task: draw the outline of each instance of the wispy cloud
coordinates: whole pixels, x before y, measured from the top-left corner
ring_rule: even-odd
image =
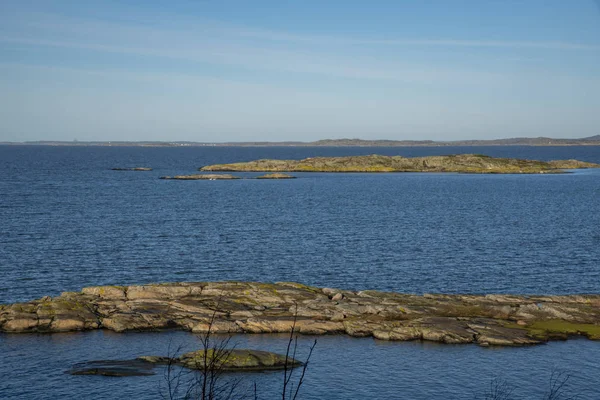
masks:
[[[317,44],[344,45],[381,45],[393,47],[412,46],[464,47],[481,48],[501,48],[563,50],[600,50],[600,44],[552,41],[530,41],[472,40],[449,38],[391,38],[389,39],[373,38],[344,37],[325,35],[297,35],[281,32],[262,30],[244,29],[239,27],[230,32],[239,36],[256,38],[274,41]]]
[[[469,39],[446,37],[440,38],[430,37],[422,38],[412,37],[408,38],[396,37],[389,38],[344,36],[309,34],[299,34],[231,24],[226,22],[203,19],[190,20],[183,16],[177,16],[177,25],[172,25],[163,21],[150,27],[142,24],[132,24],[90,19],[66,17],[54,14],[42,13],[21,14],[20,19],[24,21],[23,25],[32,28],[42,28],[69,33],[74,35],[95,36],[99,33],[105,37],[114,37],[118,35],[124,35],[131,38],[138,38],[158,40],[162,34],[175,35],[192,35],[197,39],[208,37],[219,37],[231,39],[259,39],[265,41],[302,45],[306,44],[324,46],[335,46],[339,45],[362,46],[380,45],[394,47],[455,47],[478,48],[501,48],[555,50],[584,50],[591,51],[600,50],[600,42],[590,43],[556,41],[504,40]]]
[[[600,44],[550,42],[440,39],[360,38],[287,33],[202,20],[194,21],[181,18],[174,24],[159,21],[149,25],[71,17],[42,13],[22,13],[11,19],[5,17],[4,29],[0,29],[0,43],[70,49],[181,60],[212,65],[223,65],[257,71],[314,74],[331,77],[353,79],[391,81],[403,83],[484,85],[509,83],[505,72],[494,69],[470,68],[468,63],[447,61],[443,64],[431,65],[412,60],[405,60],[402,56],[407,47],[453,47],[472,48],[476,55],[477,49],[491,48],[530,49],[561,51],[600,51]],[[384,52],[385,56],[371,56],[368,51],[375,45],[393,48],[394,51]]]
[[[201,43],[192,45],[181,42],[171,48],[160,46],[148,46],[132,47],[120,45],[70,41],[0,37],[0,42],[36,46],[54,47],[143,56],[156,57],[210,64],[236,66],[252,70],[277,71],[318,75],[341,78],[427,84],[461,83],[467,85],[496,84],[505,79],[501,74],[465,68],[403,64],[363,57],[354,57],[302,51],[281,50],[231,44]]]

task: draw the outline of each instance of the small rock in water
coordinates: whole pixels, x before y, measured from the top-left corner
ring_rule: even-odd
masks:
[[[112,168],[112,170],[117,171],[152,171],[152,168],[144,167],[136,167],[120,168],[116,167],[118,168]]]
[[[156,365],[176,365],[191,369],[201,369],[205,359],[205,354],[203,350],[199,350],[183,354],[179,357],[172,358],[160,356],[142,356],[132,360],[107,360],[91,361],[74,364],[66,373],[73,375],[97,375],[115,377],[147,376],[156,374],[153,370]],[[242,349],[227,349],[222,351],[221,355],[213,360],[209,359],[212,354],[217,354],[214,349],[210,349],[207,356],[210,363],[214,365],[217,370],[231,372],[260,371],[293,368],[303,365],[303,363],[291,357],[265,351]]]
[[[300,361],[284,355],[264,351],[245,349],[230,349],[222,351],[221,355],[217,359],[209,361],[215,364],[219,370],[231,372],[256,371],[274,370],[288,368],[292,368],[304,365]],[[166,357],[154,356],[144,356],[137,358],[141,361],[158,364],[167,364],[170,360],[173,364],[182,366],[189,369],[201,369],[205,361],[205,354],[204,350],[200,350],[186,353],[179,357],[171,359]],[[208,356],[209,360],[212,354],[216,354],[214,349],[209,349]]]
[[[272,174],[261,175],[263,176],[259,176],[255,179],[294,179],[297,177],[282,173],[270,173]]]
[[[173,180],[235,180],[241,178],[234,176],[230,174],[194,174],[192,175],[186,175],[166,176],[160,177],[160,179]]]

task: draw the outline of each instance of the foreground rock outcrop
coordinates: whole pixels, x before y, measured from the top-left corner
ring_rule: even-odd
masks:
[[[266,351],[245,349],[208,349],[208,351],[200,350],[186,353],[178,357],[171,359],[167,357],[153,356],[142,356],[137,359],[143,361],[155,364],[166,364],[171,363],[195,370],[203,369],[207,365],[212,365],[217,369],[221,371],[239,372],[250,371],[258,371],[275,370],[287,368],[293,368],[304,365],[303,363],[291,357]]]
[[[487,295],[416,295],[371,291],[352,291],[305,286],[297,283],[217,282],[176,283],[124,286],[102,286],[85,288],[80,292],[66,292],[54,298],[46,297],[31,302],[0,305],[0,332],[58,332],[97,329],[107,329],[119,332],[137,330],[182,329],[194,332],[206,332],[213,317],[212,331],[223,333],[257,333],[290,332],[296,316],[296,331],[303,334],[346,334],[357,337],[371,336],[383,340],[425,340],[446,343],[476,343],[482,345],[519,345],[536,344],[553,339],[566,339],[574,334],[600,340],[600,295],[541,296]]]
[[[434,156],[409,158],[398,156],[369,155],[365,156],[333,157],[317,157],[300,160],[280,160],[266,159],[239,163],[210,165],[200,168],[201,171],[278,172],[449,172],[472,173],[499,173],[503,174],[520,173],[560,173],[567,169],[600,168],[599,164],[584,162],[573,160],[541,161],[506,158],[495,158],[483,155],[469,154]]]

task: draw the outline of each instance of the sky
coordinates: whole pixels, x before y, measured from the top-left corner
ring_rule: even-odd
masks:
[[[600,134],[600,0],[363,0],[241,1],[221,0],[121,1],[0,0],[0,141],[66,140],[91,141],[196,141],[200,142],[313,140],[339,138],[415,140],[449,140],[530,137],[580,138]]]

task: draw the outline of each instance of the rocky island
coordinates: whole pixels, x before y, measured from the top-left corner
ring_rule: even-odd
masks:
[[[585,162],[574,160],[540,161],[509,158],[496,158],[483,155],[469,154],[456,155],[417,157],[409,158],[398,156],[371,155],[363,156],[333,157],[317,157],[300,160],[283,160],[265,159],[246,162],[226,164],[218,164],[201,167],[200,171],[272,172],[450,172],[467,173],[510,174],[561,173],[567,169],[600,168],[599,164]]]
[[[124,286],[100,286],[84,288],[81,292],[65,292],[56,297],[45,297],[30,302],[0,305],[0,332],[11,333],[36,332],[61,332],[98,329],[106,329],[118,332],[176,328],[194,332],[206,332],[213,319],[211,331],[222,333],[265,333],[290,332],[295,322],[295,331],[304,334],[345,334],[356,337],[372,337],[383,340],[423,340],[444,343],[475,343],[482,346],[497,345],[515,346],[539,344],[549,340],[580,336],[600,341],[600,295],[581,295],[553,296],[405,294],[367,290],[355,291],[313,287],[291,282],[269,283],[247,282],[188,282]]]

